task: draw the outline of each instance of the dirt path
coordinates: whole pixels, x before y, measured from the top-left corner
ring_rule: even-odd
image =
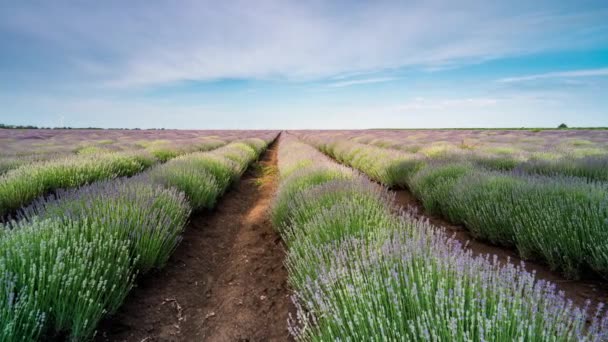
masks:
[[[426,218],[434,225],[440,227],[445,228],[449,234],[453,234],[454,238],[464,244],[473,251],[474,255],[487,254],[495,254],[500,262],[505,262],[508,260],[513,263],[518,264],[522,261],[514,249],[494,245],[475,239],[464,227],[452,224],[436,216],[427,214],[422,205],[408,190],[395,190],[396,202],[403,207],[411,207],[415,209],[416,215],[421,218]],[[527,271],[535,271],[538,278],[548,280],[556,284],[559,290],[564,291],[565,295],[574,302],[577,306],[584,306],[586,300],[590,300],[594,303],[608,303],[608,282],[598,279],[567,280],[559,272],[551,271],[547,265],[537,262],[526,260],[525,263]]]
[[[133,291],[120,311],[109,321],[104,323],[97,337],[97,341],[286,341],[290,339],[287,328],[288,312],[295,312],[289,297],[290,293],[287,283],[287,272],[283,264],[285,252],[281,240],[273,230],[269,217],[269,208],[277,186],[276,164],[277,160],[277,143],[271,146],[257,166],[247,172],[240,181],[222,198],[213,212],[193,216],[184,234],[184,239],[164,269],[141,279],[139,287]]]

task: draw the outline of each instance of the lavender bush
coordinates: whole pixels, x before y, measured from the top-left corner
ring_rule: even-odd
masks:
[[[159,166],[150,172],[150,178],[155,182],[168,187],[174,187],[184,192],[194,210],[213,207],[217,199],[227,188],[233,180],[238,178],[246,169],[248,165],[256,159],[266,146],[264,141],[258,139],[247,142],[236,141],[211,152],[192,153],[174,159],[169,162]]]
[[[156,163],[156,159],[147,153],[122,152],[117,153],[65,158],[58,160],[45,162],[41,164],[23,165],[25,166],[9,171],[0,177],[0,216],[5,215],[32,201],[36,198],[55,189],[74,187],[87,184],[96,181],[121,176],[131,176]]]
[[[432,185],[431,189],[445,189],[440,195],[435,192],[436,204],[444,215],[454,222],[463,223],[477,236],[500,244],[515,245],[523,257],[531,257],[544,260],[554,269],[560,269],[569,277],[576,278],[585,267],[591,267],[604,276],[608,275],[608,271],[605,256],[608,252],[608,246],[599,242],[606,241],[606,225],[608,221],[608,188],[603,183],[588,183],[581,180],[561,177],[553,178],[537,176],[526,176],[487,172],[474,172],[449,183],[443,178]],[[420,198],[426,198],[429,192],[423,183],[424,175],[421,175],[421,183],[416,178],[412,183],[412,188],[423,194]],[[440,167],[435,170],[440,170],[446,167]]]
[[[12,281],[9,295],[0,304],[0,312],[8,310],[18,314],[2,322],[2,330],[12,331],[6,336],[6,341],[20,341],[40,338],[40,333],[51,334],[62,331],[69,331],[70,340],[79,341],[91,336],[98,322],[104,315],[117,309],[132,286],[133,278],[133,260],[129,255],[128,241],[121,239],[116,233],[108,231],[105,226],[90,221],[77,221],[33,220],[21,223],[15,226],[10,234],[5,234],[0,242],[0,274]]]
[[[149,269],[162,267],[181,240],[181,234],[190,214],[191,208],[183,193],[173,188],[165,189],[152,183],[147,176],[100,182],[77,189],[60,191],[56,194],[38,200],[20,212],[17,226],[23,224],[23,221],[33,221],[43,219],[51,219],[63,222],[93,222],[116,234],[121,240],[130,241],[130,254],[133,259],[137,259],[135,266],[139,273],[146,273]]]
[[[316,277],[308,276],[297,292],[296,299],[299,309],[299,322],[294,322],[292,330],[298,339],[314,341],[341,340],[413,341],[515,341],[519,340],[550,341],[604,341],[607,337],[608,319],[600,314],[589,316],[587,308],[578,308],[556,291],[554,284],[535,279],[534,274],[525,271],[523,266],[505,265],[487,257],[474,257],[457,243],[423,222],[410,222],[406,223],[381,242],[355,238],[339,243],[322,246],[320,251],[310,253],[322,254],[324,262],[320,264]],[[290,271],[295,272],[306,267],[304,258],[290,264]],[[591,326],[586,327],[586,319],[591,319]],[[414,233],[402,232],[414,228]]]

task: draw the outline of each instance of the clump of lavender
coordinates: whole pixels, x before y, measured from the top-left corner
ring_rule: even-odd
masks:
[[[549,175],[562,175],[580,177],[592,181],[608,181],[608,155],[599,155],[585,156],[580,158],[574,157],[566,157],[555,160],[544,160],[540,159],[534,160],[529,160],[518,165],[517,169],[523,172],[534,174]]]
[[[38,339],[45,321],[45,315],[38,310],[31,310],[31,307],[35,305],[34,300],[28,297],[29,290],[26,285],[23,291],[17,291],[16,285],[16,278],[13,274],[6,270],[6,266],[0,264],[0,322],[2,322],[0,329],[0,341],[12,341],[18,342],[23,341],[34,341]]]
[[[474,170],[473,166],[467,163],[440,164],[435,163],[426,168],[421,170],[410,179],[409,186],[411,190],[421,201],[429,212],[437,214],[445,214],[445,200],[452,192],[454,186],[465,176],[471,174]]]
[[[558,177],[523,176],[517,177],[520,181],[506,191],[511,195],[512,201],[507,204],[505,209],[510,211],[510,217],[502,215],[498,217],[501,221],[514,227],[515,243],[523,256],[538,256],[546,261],[554,268],[561,269],[570,277],[578,277],[584,266],[589,266],[605,277],[608,276],[608,246],[601,242],[608,241],[606,230],[608,219],[608,187],[602,183],[588,183],[577,179]],[[526,207],[526,211],[521,210],[517,204]],[[508,175],[499,178],[513,178]]]
[[[317,147],[321,148],[321,150],[339,161],[355,168],[365,173],[370,177],[375,180],[389,186],[405,185],[410,176],[425,165],[425,161],[422,156],[393,149],[389,149],[368,145],[362,144],[352,141],[340,140],[326,141],[314,139],[312,136],[309,140]]]
[[[155,169],[149,174],[153,182],[160,184],[168,188],[174,188],[179,189],[185,193],[191,206],[195,210],[199,210],[205,208],[211,208],[214,206],[216,199],[222,190],[215,177],[203,168],[200,168],[194,160],[176,160]]]
[[[606,241],[606,223],[608,219],[608,189],[604,183],[589,183],[578,178],[534,176],[514,172],[509,173],[478,171],[466,165],[446,164],[423,170],[412,179],[411,188],[429,210],[445,216],[453,222],[465,224],[474,235],[498,244],[516,246],[522,256],[528,258],[538,258],[547,262],[552,268],[562,270],[567,277],[577,278],[586,266],[595,269],[599,274],[608,275],[608,246],[597,241]]]
[[[162,267],[181,240],[181,235],[190,213],[191,209],[183,193],[173,188],[166,189],[150,182],[147,176],[133,178],[99,182],[77,189],[60,191],[56,194],[36,201],[19,214],[20,224],[25,220],[30,221],[48,218],[65,222],[72,221],[83,221],[94,222],[115,233],[123,239],[130,242],[131,255],[138,260],[136,267],[140,273],[146,272],[150,269]]]
[[[281,229],[287,225],[290,218],[293,206],[292,201],[294,196],[302,191],[324,183],[336,180],[345,180],[354,178],[357,175],[350,169],[337,165],[333,162],[310,146],[300,142],[288,135],[282,141],[278,154],[279,160],[278,164],[281,180],[278,191],[273,204],[272,216],[273,222],[277,229]]]
[[[193,153],[176,158],[151,170],[149,177],[155,182],[166,187],[174,187],[185,193],[193,209],[213,208],[218,197],[225,191],[232,181],[240,177],[250,163],[256,160],[267,144],[262,139],[251,139],[249,140],[233,142],[214,151]]]
[[[504,265],[487,256],[474,257],[458,244],[424,222],[411,222],[405,227],[394,230],[390,238],[380,241],[353,239],[320,247],[320,251],[312,252],[312,261],[322,255],[324,263],[319,263],[320,269],[315,277],[309,276],[296,292],[300,321],[291,326],[298,339],[315,341],[338,340],[368,340],[399,341],[403,340],[438,341],[464,340],[491,341],[535,340],[542,341],[602,341],[608,338],[608,318],[604,315],[589,316],[587,308],[578,308],[557,291],[554,284],[537,279],[522,266]],[[307,261],[304,257],[289,269],[297,273],[300,265],[304,270]],[[586,320],[591,320],[591,325],[586,329]],[[404,232],[413,228],[415,233]]]
[[[97,181],[116,177],[133,175],[152,165],[156,161],[153,157],[145,152],[125,152],[66,157],[62,159],[27,165],[11,170],[0,176],[0,216],[6,215],[12,211],[53,190],[80,186]]]
[[[0,311],[7,310],[17,315],[6,321],[2,321],[1,332],[6,330],[7,340],[22,340],[35,339],[42,328],[42,332],[51,335],[64,331],[69,332],[70,340],[78,341],[91,337],[98,322],[106,313],[114,312],[122,302],[133,284],[133,261],[129,252],[129,242],[96,222],[82,221],[60,221],[48,219],[27,221],[17,224],[9,234],[4,235],[0,242],[0,275],[13,275],[12,279],[5,279],[12,283],[2,290],[8,292],[8,296],[0,304],[4,307]]]

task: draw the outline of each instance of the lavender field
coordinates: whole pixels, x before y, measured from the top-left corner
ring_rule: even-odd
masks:
[[[134,285],[136,278],[153,269],[162,268],[181,240],[181,236],[191,213],[212,208],[232,182],[236,181],[276,137],[278,132],[264,131],[96,131],[0,130],[2,137],[2,160],[11,166],[0,177],[0,212],[4,221],[0,234],[0,341],[25,341],[61,338],[76,341],[91,339],[100,320],[116,311]]]
[[[291,323],[292,332],[298,339],[319,341],[336,340],[504,341],[525,340],[603,341],[607,338],[608,319],[602,304],[587,302],[585,307],[578,307],[551,283],[526,270],[524,266],[498,262],[495,255],[478,256],[439,228],[394,208],[393,194],[385,187],[409,189],[420,201],[429,214],[443,217],[470,230],[474,237],[516,250],[525,259],[540,260],[569,279],[592,276],[606,279],[608,247],[607,134],[602,131],[491,131],[430,130],[380,131],[297,131],[284,137],[280,152],[279,167],[282,180],[274,210],[275,223],[289,248],[287,263],[298,311]]]
[[[597,241],[605,241],[608,216],[607,198],[608,164],[608,135],[603,131],[496,131],[424,130],[420,131],[390,131],[322,133],[302,133],[302,138],[341,162],[369,175],[373,179],[387,186],[407,187],[424,205],[429,212],[444,216],[452,222],[465,225],[476,237],[507,246],[514,246],[524,258],[542,258],[554,269],[560,269],[567,277],[578,278],[584,270],[592,269],[603,277],[608,276],[607,247]]]
[[[231,0],[221,1],[34,1],[0,0],[0,342],[408,342],[608,342],[608,4],[608,0],[468,1]]]
[[[201,229],[195,222],[221,220],[228,241],[238,241],[239,236],[230,236],[230,226],[242,224],[250,228],[253,215],[269,215],[257,225],[268,225],[277,238],[254,232],[260,240],[276,239],[283,249],[273,256],[284,265],[273,265],[262,277],[282,280],[291,304],[264,287],[254,302],[245,303],[246,293],[231,312],[244,325],[239,312],[271,302],[270,318],[289,316],[276,324],[286,333],[263,339],[311,341],[600,341],[608,340],[608,315],[601,300],[608,295],[600,285],[583,301],[562,290],[561,283],[593,280],[597,285],[608,282],[608,134],[601,130],[370,130],[336,131],[176,131],[1,130],[0,211],[4,219],[0,235],[0,341],[73,340],[141,340],[141,336],[169,337],[148,332],[139,336],[136,323],[125,337],[106,326],[127,320],[124,306],[146,313],[154,308],[133,304],[131,292],[155,290],[148,277],[176,267],[187,274],[196,271],[183,260],[171,257],[196,242],[188,231]],[[207,279],[193,277],[174,294],[179,319],[176,340],[193,340],[212,323],[206,303],[223,294],[197,287]],[[518,262],[499,260],[496,255],[480,253],[431,221],[447,220],[499,251],[510,251],[547,269],[540,275]],[[268,259],[255,259],[255,245],[247,244],[235,264],[243,266],[252,287],[262,280],[253,276]],[[423,217],[396,201],[396,191],[407,192],[421,203]],[[220,263],[214,277],[231,274],[219,289],[241,288],[229,265]],[[220,246],[199,252],[202,258],[214,258],[214,254],[233,247]],[[238,206],[245,208],[242,218],[228,214],[239,195]],[[267,203],[255,200],[263,191],[271,191]],[[215,321],[231,320],[223,310]],[[201,233],[201,242],[215,237]],[[187,303],[181,296],[197,299]]]

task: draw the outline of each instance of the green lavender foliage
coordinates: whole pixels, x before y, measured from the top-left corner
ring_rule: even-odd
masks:
[[[565,176],[581,177],[591,182],[608,180],[608,154],[605,144],[584,140],[553,136],[547,140],[532,137],[522,138],[512,135],[508,145],[504,137],[500,139],[498,145],[491,136],[472,138],[464,138],[457,144],[450,135],[458,135],[457,131],[434,132],[438,135],[434,138],[432,132],[420,135],[404,134],[400,137],[388,138],[382,136],[383,133],[375,134],[320,132],[299,135],[325,153],[345,163],[349,163],[358,169],[363,170],[371,177],[387,185],[406,185],[401,182],[405,177],[394,180],[382,175],[391,169],[387,167],[375,168],[376,164],[392,163],[400,160],[412,165],[414,173],[417,167],[428,162],[450,163],[457,162],[467,162],[488,170],[507,171],[515,170],[532,175]],[[441,135],[445,136],[449,141],[441,141]],[[373,159],[378,159],[374,164]]]
[[[307,145],[290,138],[285,140],[284,144],[289,145],[289,148],[281,148],[278,153],[281,182],[279,187],[278,194],[273,203],[272,218],[273,224],[279,229],[281,229],[289,224],[289,220],[295,207],[292,203],[294,195],[314,186],[335,180],[346,180],[351,179],[356,176],[349,168],[337,167],[328,159],[319,158],[319,153]],[[288,155],[286,151],[290,151]]]
[[[217,139],[202,138],[200,142],[177,143],[167,140],[160,140],[144,143],[147,150],[159,160],[165,162],[176,157],[189,153],[200,151],[208,151],[217,148],[226,144],[224,141]]]
[[[200,164],[193,160],[188,157],[181,160],[175,160],[156,169],[151,172],[150,176],[153,181],[169,188],[176,188],[185,193],[191,206],[195,210],[206,208],[211,208],[215,203],[216,198],[221,191],[221,187],[213,176],[204,169],[200,168]]]
[[[578,278],[582,270],[589,266],[604,276],[608,276],[606,257],[608,253],[608,245],[599,241],[608,241],[606,230],[608,219],[608,189],[604,183],[588,183],[579,179],[532,176],[525,176],[479,171],[472,171],[454,180],[445,175],[446,171],[453,169],[455,165],[445,165],[421,173],[411,181],[411,187],[429,209],[435,209],[454,222],[464,224],[476,236],[501,245],[515,245],[522,256],[526,258],[535,258],[544,260],[554,269],[562,270],[567,277]]]
[[[555,160],[544,160],[540,159],[527,161],[518,165],[518,169],[531,174],[550,175],[560,175],[578,177],[583,178],[589,181],[608,181],[608,156],[602,155],[600,156],[588,156],[580,158],[572,157],[565,157]]]
[[[23,293],[18,293],[17,288],[16,278],[12,273],[6,272],[0,272],[0,304],[0,322],[2,322],[2,326],[0,326],[0,341],[35,341],[41,333],[41,330],[45,321],[45,315],[37,309],[32,309],[32,302],[28,296],[29,290],[25,286]]]
[[[228,187],[234,180],[239,178],[251,162],[255,161],[267,145],[262,139],[251,139],[244,142],[233,142],[210,152],[200,152],[188,154],[174,159],[151,170],[150,175],[151,180],[166,187],[173,187],[185,193],[193,210],[210,209],[215,205],[217,199]]]
[[[146,152],[121,152],[119,153],[106,153],[95,155],[77,156],[67,157],[62,159],[27,165],[9,171],[0,177],[0,216],[7,214],[43,195],[55,189],[75,187],[101,180],[124,176],[130,176],[140,172],[154,164],[157,160]]]
[[[263,151],[265,150],[268,144],[268,142],[260,138],[247,138],[249,139],[244,139],[240,141],[252,148],[256,153],[258,155]]]
[[[292,272],[291,280],[295,287],[300,287],[308,277],[313,277],[325,261],[310,256],[311,251],[317,250],[326,245],[349,239],[356,236],[367,241],[377,239],[385,233],[384,229],[393,225],[396,220],[393,213],[392,197],[382,188],[361,177],[353,179],[338,179],[318,185],[294,194],[292,198],[289,223],[280,231],[289,250],[287,265],[293,265],[301,262],[297,272]]]
[[[471,162],[482,167],[490,170],[507,171],[513,170],[522,164],[521,160],[515,156],[503,155],[489,155],[481,154],[479,155],[474,155],[470,158]]]
[[[604,276],[608,276],[608,270],[605,257],[608,252],[608,246],[600,241],[608,241],[606,233],[608,215],[606,187],[600,184],[591,184],[574,180],[549,179],[540,177],[525,177],[483,172],[474,172],[455,181],[440,179],[426,190],[422,184],[425,176],[413,181],[411,185],[427,205],[424,199],[435,195],[433,205],[428,208],[439,208],[440,213],[454,222],[463,224],[476,236],[500,245],[516,246],[522,257],[545,260],[553,269],[560,269],[567,277],[578,278],[584,269],[591,267]],[[437,195],[437,188],[445,190]]]
[[[433,213],[440,214],[445,214],[443,207],[444,202],[443,199],[450,195],[456,182],[462,177],[470,173],[473,169],[470,165],[464,164],[449,164],[441,166],[434,166],[428,167],[418,172],[410,179],[409,186],[412,191],[422,202],[427,210]]]
[[[314,168],[300,170],[293,172],[290,177],[292,179],[286,181],[281,184],[280,194],[275,201],[272,218],[274,225],[280,228],[287,224],[290,213],[293,209],[291,202],[295,194],[305,189],[337,179],[347,179],[353,176],[348,173],[343,173],[338,170],[325,169],[313,167]]]
[[[299,324],[291,327],[298,340],[309,341],[357,340],[400,341],[602,341],[606,336],[606,317],[588,315],[588,308],[577,308],[556,291],[554,284],[538,280],[520,266],[506,265],[487,257],[474,257],[457,243],[448,239],[446,235],[421,222],[405,218],[387,237],[377,241],[355,238],[309,250],[304,258],[290,259],[289,270],[306,279],[296,292]],[[323,260],[315,274],[301,274],[309,260]],[[591,325],[586,329],[586,319],[591,319]]]
[[[323,150],[328,154],[339,161],[355,168],[365,173],[373,179],[389,186],[405,185],[410,177],[421,168],[424,167],[425,161],[417,155],[409,153],[356,143],[348,141],[339,140],[326,145]]]
[[[196,144],[191,143],[180,145],[176,145],[165,142],[158,144],[153,144],[143,151],[131,151],[112,153],[89,153],[61,158],[57,160],[26,164],[11,170],[0,176],[0,216],[6,215],[30,203],[35,199],[57,189],[77,187],[98,181],[125,176],[132,176],[150,167],[158,162],[164,162],[175,157],[196,151],[207,151],[223,146],[225,142],[215,139],[206,139]]]
[[[15,169],[26,163],[25,161],[19,158],[13,158],[15,157],[11,158],[4,158],[0,159],[0,175],[1,175],[13,169]]]
[[[279,153],[279,170],[282,180],[272,208],[273,220],[290,251],[288,259],[298,259],[310,250],[328,243],[342,240],[354,235],[358,235],[371,237],[378,233],[378,227],[391,224],[393,207],[391,198],[385,190],[347,168],[339,166],[309,146],[289,137],[283,141]],[[307,275],[314,274],[319,265],[311,260],[306,260],[306,269],[290,280],[295,284],[302,284]],[[303,164],[300,160],[310,160],[313,162]]]
[[[70,331],[70,340],[79,341],[91,336],[98,322],[106,313],[115,311],[119,306],[132,286],[134,274],[132,265],[133,261],[129,254],[129,243],[119,237],[116,233],[108,231],[105,226],[93,222],[83,221],[74,222],[68,221],[61,222],[52,220],[34,220],[15,225],[12,232],[4,236],[0,242],[0,274],[15,275],[13,292],[22,315],[38,318],[27,322],[32,324],[44,321],[45,333],[51,335],[63,331]],[[36,325],[28,331],[24,328],[7,335],[7,340],[19,341],[25,339],[38,338]],[[5,328],[14,324],[22,327],[24,323],[23,317],[19,314]],[[0,305],[7,305],[4,301]],[[24,335],[12,335],[18,333]]]
[[[183,193],[173,188],[164,188],[150,182],[147,176],[128,179],[120,179],[96,183],[79,189],[60,191],[56,194],[35,202],[21,213],[22,220],[54,219],[62,222],[79,221],[93,222],[116,234],[122,240],[130,241],[131,256],[137,260],[135,267],[139,273],[144,273],[153,268],[162,268],[181,239],[181,234],[189,216],[191,209]]]

